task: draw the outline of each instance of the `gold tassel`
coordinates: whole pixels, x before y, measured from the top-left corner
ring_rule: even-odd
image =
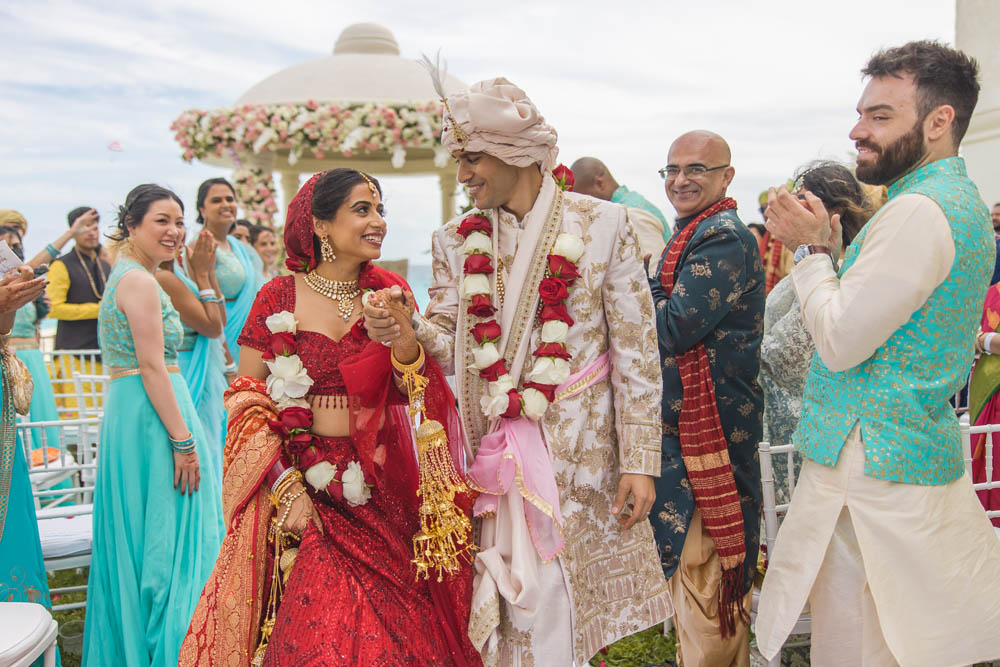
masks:
[[[291,508],[291,502],[287,502],[282,518],[273,517],[270,524],[268,537],[274,544],[274,557],[270,590],[267,608],[260,629],[260,640],[250,663],[251,667],[260,667],[263,663],[270,637],[275,625],[277,611],[281,601],[284,586],[291,572],[297,553],[297,548],[291,546],[297,539],[293,534],[282,530],[282,526]]]
[[[446,431],[437,420],[417,420],[425,414],[424,393],[428,380],[417,372],[424,364],[424,353],[422,347],[418,358],[413,364],[401,364],[392,354],[392,364],[400,372],[409,396],[409,414],[415,428],[419,471],[419,483],[417,494],[421,499],[419,514],[421,528],[413,537],[413,562],[417,569],[417,578],[429,578],[432,570],[437,570],[437,581],[442,581],[445,573],[453,574],[458,572],[464,559],[468,563],[475,548],[471,540],[471,520],[455,504],[456,495],[471,492],[455,469],[451,456]]]

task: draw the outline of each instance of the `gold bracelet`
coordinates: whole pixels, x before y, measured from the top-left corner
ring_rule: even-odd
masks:
[[[292,503],[306,492],[304,488],[289,498],[283,499],[283,503],[285,506],[285,510],[277,525],[277,533],[281,531],[291,509]]]
[[[425,360],[425,356],[423,346],[418,342],[418,357],[412,364],[404,364],[397,359],[394,348],[391,352],[391,361],[394,368],[399,372],[403,374],[418,372],[423,367]]]
[[[295,470],[285,477],[271,496],[272,503],[277,509],[282,503],[290,487],[297,482],[302,484],[303,478],[302,472]]]

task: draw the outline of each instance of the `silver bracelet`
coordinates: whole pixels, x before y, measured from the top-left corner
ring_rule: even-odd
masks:
[[[277,489],[284,479],[291,474],[297,469],[293,467],[289,467],[281,473],[274,483],[271,488],[271,495],[275,494]]]
[[[224,371],[226,374],[235,373],[237,372],[238,367],[235,361],[231,362],[225,366]]]

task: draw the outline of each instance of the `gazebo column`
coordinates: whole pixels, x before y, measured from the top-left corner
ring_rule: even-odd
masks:
[[[281,174],[281,184],[284,200],[284,206],[286,210],[288,206],[294,198],[298,191],[300,186],[299,179],[299,172],[283,171]]]
[[[445,223],[455,216],[455,196],[457,172],[447,171],[439,174],[439,182],[441,190],[442,216],[442,223]]]

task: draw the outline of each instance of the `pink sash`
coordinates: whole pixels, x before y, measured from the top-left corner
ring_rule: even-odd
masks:
[[[558,488],[539,424],[525,417],[514,419],[502,418],[496,430],[484,436],[474,462],[466,475],[471,486],[481,493],[473,508],[475,517],[496,512],[500,498],[508,492],[516,480],[517,489],[526,502],[524,506],[530,534],[536,549],[543,562],[549,562],[560,554],[564,545]],[[573,375],[556,390],[556,402],[576,395],[605,378],[610,368],[608,354],[604,353],[593,362]]]

